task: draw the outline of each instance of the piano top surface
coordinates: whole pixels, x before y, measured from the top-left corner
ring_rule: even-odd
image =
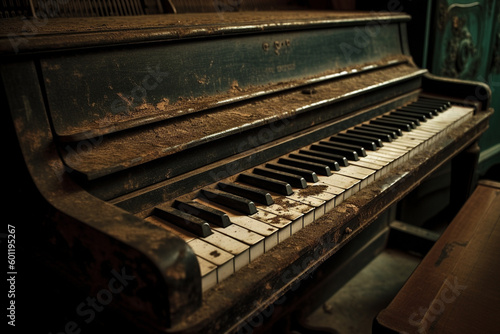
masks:
[[[234,12],[228,13],[153,15],[125,17],[64,18],[32,20],[10,19],[0,29],[0,56],[25,54],[39,62],[50,115],[58,141],[75,145],[77,154],[64,154],[63,158],[68,166],[91,180],[157,159],[223,137],[314,109],[394,80],[423,74],[405,53],[400,41],[398,23],[410,20],[407,14],[382,12],[378,13],[325,11],[282,11],[276,12]],[[369,26],[373,24],[378,35],[369,46],[354,44],[355,52],[347,54],[339,47],[352,41],[350,34],[360,25]],[[262,51],[263,41],[273,44],[279,38],[282,43],[288,37],[292,45],[280,54],[271,46],[271,51]],[[303,95],[300,87],[350,76],[339,83],[315,87],[315,94]],[[78,145],[89,138],[94,145],[92,150],[78,150]],[[227,121],[221,126],[212,126],[211,118],[220,120],[221,116]],[[194,125],[200,131],[181,131]],[[155,88],[138,91],[141,85]],[[287,96],[271,95],[287,91]],[[271,96],[268,100],[257,100],[266,96]],[[227,105],[228,110],[220,109]]]
[[[258,12],[232,12],[148,15],[138,16],[59,18],[52,19],[42,18],[25,20],[18,18],[3,20],[5,24],[0,25],[0,54],[12,54],[82,47],[101,46],[126,43],[140,43],[163,40],[256,32],[325,27],[330,26],[348,25],[353,23],[368,22],[376,20],[410,20],[410,16],[403,13],[380,12],[318,11],[260,11]],[[29,39],[29,43],[21,43],[18,50],[14,48],[12,42],[13,38],[20,38]]]

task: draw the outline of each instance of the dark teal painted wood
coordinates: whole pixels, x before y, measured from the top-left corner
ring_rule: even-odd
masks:
[[[344,68],[367,63],[374,63],[401,53],[398,28],[398,23],[356,27],[340,27],[336,29],[309,30],[202,40],[193,40],[94,53],[68,54],[41,60],[41,67],[47,91],[48,102],[56,132],[60,135],[69,135],[115,124],[119,116],[121,121],[146,117],[145,122],[192,112],[207,106],[250,94],[263,94],[275,89],[282,89],[303,83],[302,80],[318,77],[327,74],[341,75]],[[197,98],[195,106],[185,102]],[[147,107],[154,111],[146,114]],[[178,102],[178,109],[171,106]],[[167,99],[170,107],[164,107]],[[279,84],[288,81],[286,86]]]

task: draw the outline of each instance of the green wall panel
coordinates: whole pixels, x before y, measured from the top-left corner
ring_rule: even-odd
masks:
[[[430,34],[430,43],[427,63],[430,71],[437,75],[455,78],[485,82],[491,87],[493,97],[491,105],[496,111],[490,121],[490,128],[480,139],[481,154],[479,170],[482,175],[493,165],[500,163],[500,55],[499,51],[500,43],[500,2],[495,0],[468,1],[448,0],[439,0],[433,2],[433,14],[430,19],[432,28]]]

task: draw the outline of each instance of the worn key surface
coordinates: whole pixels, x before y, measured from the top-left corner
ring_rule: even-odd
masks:
[[[431,145],[436,139],[445,135],[452,125],[458,124],[471,115],[470,109],[453,106],[427,118],[422,104],[418,112],[391,111],[377,118],[385,123],[377,124],[371,120],[346,130],[344,137],[372,141],[368,151],[362,145],[335,141],[339,134],[324,139],[238,175],[230,181],[219,181],[215,190],[206,188],[213,199],[222,193],[236,196],[238,204],[230,206],[227,202],[212,200],[206,196],[193,199],[197,204],[186,202],[175,206],[185,213],[207,220],[212,234],[201,237],[190,232],[195,238],[188,241],[196,250],[203,278],[203,288],[211,287],[218,282],[287,239],[360,190]],[[210,253],[218,249],[228,254],[218,262],[210,258]],[[225,238],[232,238],[240,243],[232,247],[222,245]],[[253,202],[257,210],[242,209],[239,204]],[[297,182],[284,178],[292,176]],[[195,211],[201,208],[201,213]]]

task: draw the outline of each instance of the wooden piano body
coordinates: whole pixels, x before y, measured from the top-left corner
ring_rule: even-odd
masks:
[[[96,298],[114,326],[132,326],[154,333],[190,333],[255,332],[266,329],[265,323],[301,305],[309,293],[323,294],[328,288],[324,281],[345,260],[336,253],[349,246],[383,248],[388,227],[371,224],[439,167],[453,158],[461,159],[473,169],[475,161],[461,158],[471,150],[488,125],[490,92],[487,86],[477,83],[438,78],[413,65],[406,38],[407,15],[395,13],[281,12],[237,12],[212,14],[188,14],[108,18],[51,19],[44,21],[12,19],[3,27],[0,45],[3,107],[11,111],[3,116],[19,146],[12,145],[12,161],[9,172],[20,175],[7,181],[13,191],[8,206],[17,213],[18,238],[24,259],[51,279],[60,275],[68,285],[58,293],[47,292],[57,306],[70,295],[76,295],[76,302],[61,307],[69,311],[60,321],[50,310],[53,322],[49,330],[83,329],[98,322],[106,322],[98,309],[85,304],[88,297]],[[204,290],[199,256],[183,237],[163,225],[158,208],[173,208],[181,201],[200,199],[204,189],[215,189],[218,183],[239,181],[239,175],[386,113],[426,95],[442,98],[472,109],[470,115],[431,142],[410,152],[386,170],[332,195],[309,215],[314,221],[279,227],[267,225],[277,244],[271,246],[271,237],[262,235],[264,254],[252,257],[250,263]],[[473,186],[473,175],[461,175],[452,186],[460,204]],[[258,212],[267,212],[263,205],[257,205]],[[274,194],[275,201],[287,196]]]

